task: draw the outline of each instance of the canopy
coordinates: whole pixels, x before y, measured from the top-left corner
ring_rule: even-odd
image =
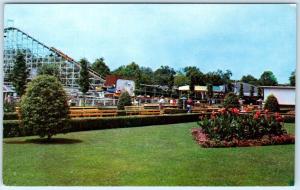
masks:
[[[197,91],[201,92],[202,91],[203,92],[207,92],[207,86],[200,86],[196,85],[195,87],[195,91]],[[181,91],[189,91],[190,89],[189,85],[185,85],[187,86],[181,86],[178,88],[180,92]]]

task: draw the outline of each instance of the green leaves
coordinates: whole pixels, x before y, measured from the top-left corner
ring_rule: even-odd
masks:
[[[231,92],[227,94],[224,100],[223,106],[228,109],[229,108],[239,108],[240,106],[238,98],[234,93]]]
[[[62,84],[58,81],[56,77],[47,75],[40,75],[31,81],[28,85],[27,91],[22,98],[21,103],[21,113],[22,123],[24,126],[24,130],[28,131],[32,131],[33,135],[39,135],[41,138],[46,136],[49,138],[54,135],[63,131],[65,132],[68,126],[66,120],[68,117],[68,113],[67,96],[63,88]]]
[[[119,98],[118,105],[119,106],[117,106],[119,110],[124,110],[125,105],[126,106],[130,106],[132,105],[131,100],[131,98],[128,92],[126,91],[122,93]]]
[[[29,72],[26,65],[25,56],[23,53],[19,52],[18,52],[16,56],[15,62],[11,72],[9,76],[10,80],[11,80],[16,92],[19,96],[22,96],[25,92],[26,87],[27,79],[29,76]]]
[[[78,83],[80,87],[80,90],[84,95],[87,91],[88,93],[89,87],[89,78],[88,65],[88,61],[85,59],[81,59],[80,61],[81,67],[80,72],[80,76],[78,82]]]
[[[264,106],[264,109],[266,109],[270,111],[271,112],[278,112],[280,109],[279,104],[276,97],[275,96],[271,94],[271,95],[268,96],[266,102]]]
[[[215,140],[232,140],[235,138],[240,140],[245,139],[257,139],[262,137],[265,135],[281,135],[286,133],[281,122],[276,121],[276,116],[265,114],[256,113],[259,117],[255,117],[254,114],[242,115],[236,115],[231,111],[227,111],[216,114],[210,118],[206,118],[199,123],[200,127],[201,127],[205,134],[207,134],[210,139]]]

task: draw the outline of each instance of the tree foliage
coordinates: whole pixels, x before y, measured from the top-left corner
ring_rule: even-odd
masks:
[[[241,79],[242,82],[247,83],[253,85],[258,85],[259,83],[258,78],[257,80],[254,76],[250,75],[245,75],[247,76],[243,76]]]
[[[141,81],[142,77],[141,69],[140,69],[139,65],[134,62],[133,62],[129,64],[125,66],[126,65],[121,66],[114,71],[113,70],[113,74],[115,74],[123,77],[127,79],[134,80],[136,88],[140,88]]]
[[[212,84],[208,84],[207,87],[207,94],[208,98],[212,98],[213,96],[213,88]]]
[[[279,104],[277,98],[273,95],[272,94],[268,96],[264,106],[264,109],[266,109],[270,111],[271,112],[279,112],[280,110]]]
[[[173,89],[172,88],[174,84],[174,76],[176,73],[173,68],[171,68],[168,66],[162,66],[154,72],[154,80],[155,84],[160,85],[164,85],[168,86],[169,89]]]
[[[238,97],[233,92],[229,92],[231,93],[228,93],[225,97],[223,105],[226,108],[239,108],[240,106]]]
[[[39,68],[38,66],[37,75],[49,75],[54,76],[58,79],[60,79],[60,73],[58,64],[45,64],[41,65]]]
[[[226,70],[224,73],[222,70],[217,70],[217,72],[208,72],[206,75],[206,83],[209,83],[215,85],[226,85],[230,83],[231,82],[230,79],[231,75],[232,77],[232,72],[230,70]]]
[[[154,73],[152,69],[148,67],[142,67],[140,68],[141,76],[140,83],[143,84],[153,84],[154,81],[153,77]]]
[[[291,76],[289,78],[290,84],[291,86],[295,86],[296,80],[295,72],[294,70],[291,74]]]
[[[183,73],[179,72],[178,71],[174,77],[174,86],[178,86],[176,87],[183,86],[189,84],[189,78],[184,75]]]
[[[272,73],[274,72],[269,71],[265,71],[261,76],[259,80],[260,85],[265,86],[274,86],[278,85],[277,79],[276,78],[274,74]]]
[[[239,98],[244,98],[244,92],[243,83],[240,83],[239,96]]]
[[[197,67],[193,66],[194,67],[188,66],[190,67],[185,67],[184,70],[189,81],[189,85],[192,97],[194,94],[194,90],[196,85],[203,85],[207,84],[205,82],[205,76]]]
[[[46,137],[50,138],[58,133],[65,132],[67,128],[68,112],[67,96],[63,88],[62,84],[58,81],[56,77],[48,75],[39,75],[28,84],[27,90],[21,100],[21,107],[20,105],[21,113],[22,123],[25,129],[33,132],[34,135],[38,135],[41,137]]]
[[[87,94],[85,93],[88,92],[90,84],[89,83],[89,78],[88,65],[88,61],[86,59],[82,59],[78,62],[80,62],[81,69],[80,70],[80,74],[78,82],[80,89],[80,90],[83,94]]]
[[[104,77],[110,74],[110,70],[109,68],[104,61],[104,58],[102,57],[100,58],[95,60],[95,61],[92,65],[92,69],[99,74],[99,75]]]
[[[254,90],[255,92],[254,87],[255,86],[251,86],[250,89],[250,97],[253,97],[254,95]]]
[[[259,87],[257,89],[257,95],[258,97],[262,97],[263,95],[262,89],[263,88]]]
[[[125,105],[126,106],[130,106],[132,105],[131,98],[128,92],[126,91],[122,93],[119,98],[118,104],[117,106],[119,110],[124,110]]]
[[[10,80],[15,88],[16,93],[20,96],[22,96],[25,92],[27,81],[28,76],[29,78],[29,72],[27,68],[25,59],[25,55],[19,51],[17,53],[13,67],[9,76]]]

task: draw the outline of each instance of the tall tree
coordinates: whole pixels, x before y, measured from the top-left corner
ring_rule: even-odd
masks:
[[[141,81],[140,79],[141,84],[153,84],[153,80],[154,82],[153,77],[154,73],[152,69],[148,67],[142,67],[140,68],[141,76]]]
[[[278,85],[278,83],[276,78],[272,71],[264,71],[259,80],[260,84],[260,85],[265,86],[274,86]]]
[[[27,81],[28,76],[29,78],[29,72],[27,68],[25,59],[25,55],[19,51],[16,56],[15,60],[14,65],[9,76],[9,78],[15,88],[16,93],[20,96],[22,96],[25,92]]]
[[[258,97],[262,97],[263,96],[262,92],[263,94],[262,89],[261,87],[258,87],[257,92],[258,90],[257,95]]]
[[[252,85],[258,85],[258,78],[257,80],[254,76],[250,75],[246,75],[245,77],[244,75],[241,79],[242,82],[251,84]]]
[[[169,90],[171,90],[174,84],[174,76],[176,73],[173,68],[171,68],[168,66],[162,66],[154,72],[154,80],[155,84],[160,85],[164,85],[168,86]]]
[[[136,88],[139,88],[141,83],[141,75],[142,77],[141,71],[139,65],[134,62],[133,62],[129,64],[125,66],[126,65],[121,66],[114,71],[113,70],[113,74],[115,74],[123,77],[127,79],[130,79],[135,81],[135,84]]]
[[[80,63],[81,68],[80,70],[80,74],[78,82],[80,89],[80,90],[83,94],[84,100],[84,107],[85,105],[85,96],[88,91],[90,86],[89,81],[88,63],[88,62],[85,58],[79,61]]]
[[[189,84],[189,80],[188,77],[187,77],[181,72],[177,72],[175,76],[174,77],[174,85],[178,87],[181,86],[183,86]]]
[[[209,99],[210,100],[213,96],[213,85],[212,84],[208,84],[207,87],[207,95]],[[210,101],[210,103],[211,103],[211,102]]]
[[[243,83],[240,83],[239,96],[239,98],[243,98],[244,96],[244,92]]]
[[[291,76],[289,78],[290,84],[291,86],[295,86],[296,81],[295,72],[294,70],[291,74]]]
[[[100,58],[95,60],[95,61],[92,65],[92,69],[100,75],[104,77],[105,77],[105,76],[110,74],[110,70],[109,68],[104,61],[104,58],[102,57]]]
[[[250,97],[253,97],[254,95],[254,86],[251,86],[250,89]]]
[[[224,83],[224,81],[222,77],[221,72],[219,69],[217,72],[208,72],[206,75],[207,83],[209,83],[213,85],[223,85]]]
[[[191,89],[193,89],[193,86],[198,85],[206,85],[206,80],[205,75],[199,70],[200,69],[194,66],[193,67],[189,66],[184,68],[184,72],[186,73],[186,76],[189,80],[189,84]]]

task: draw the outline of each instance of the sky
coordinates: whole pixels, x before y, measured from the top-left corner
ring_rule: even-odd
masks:
[[[178,71],[187,66],[197,66],[203,73],[219,70],[231,70],[233,74],[232,79],[238,80],[244,75],[250,74],[259,78],[263,71],[270,70],[275,74],[279,83],[288,83],[290,74],[296,67],[296,6],[289,4],[76,4],[5,4],[4,19],[5,26],[13,26],[22,30],[50,47],[56,47],[74,59],[78,60],[84,57],[93,63],[96,58],[104,57],[106,63],[112,71],[122,65],[126,65],[134,61],[141,66],[150,67],[154,70],[163,65],[167,65]],[[7,22],[9,18],[14,22]]]

